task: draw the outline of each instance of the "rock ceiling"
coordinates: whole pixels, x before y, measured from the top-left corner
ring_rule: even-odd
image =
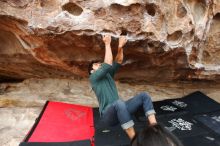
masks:
[[[117,79],[127,82],[152,81],[201,80],[214,80],[216,81],[220,79],[220,0],[168,0],[164,1],[158,0],[0,0],[0,75],[1,79],[5,79],[9,78],[14,79],[41,78],[51,77],[54,78],[67,78],[78,79],[87,77],[87,69],[88,63],[92,60],[103,59],[104,53],[104,46],[101,35],[106,34],[111,34],[113,40],[112,45],[113,53],[116,54],[118,37],[122,34],[127,36],[128,42],[125,47],[125,54],[124,65],[118,74]]]

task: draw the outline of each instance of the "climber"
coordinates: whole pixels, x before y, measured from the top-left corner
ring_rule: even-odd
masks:
[[[157,123],[155,116],[155,112],[150,96],[146,93],[141,93],[135,96],[127,101],[123,101],[119,96],[115,83],[113,79],[116,72],[122,64],[123,60],[123,48],[127,41],[125,36],[120,36],[119,40],[118,51],[114,62],[111,47],[111,36],[106,35],[102,38],[105,44],[105,53],[104,62],[102,63],[99,61],[92,61],[89,66],[88,70],[89,74],[89,78],[92,88],[95,93],[99,103],[99,109],[101,120],[105,125],[109,126],[113,126],[119,123],[125,131],[130,139],[133,139],[135,135],[134,124],[133,119],[132,121],[131,115],[135,113],[140,107],[143,107],[146,117],[149,122],[149,125],[153,125]]]

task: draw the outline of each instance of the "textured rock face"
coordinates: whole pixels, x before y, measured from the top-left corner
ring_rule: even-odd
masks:
[[[210,80],[220,80],[220,0],[168,0],[164,1],[154,0],[93,0],[89,1],[77,0],[0,0],[0,75],[3,78],[10,78],[23,79],[35,77],[82,78],[87,77],[87,65],[89,61],[96,59],[103,59],[104,53],[104,45],[100,36],[107,33],[113,36],[112,48],[115,55],[117,47],[117,39],[121,33],[127,36],[128,42],[125,47],[125,62],[117,77],[122,81],[159,81],[205,79]]]

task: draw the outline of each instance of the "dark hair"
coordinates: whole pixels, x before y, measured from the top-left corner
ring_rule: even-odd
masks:
[[[183,146],[181,142],[170,132],[166,129],[161,126],[162,125],[157,124],[155,125],[146,127],[145,129],[140,132],[133,138],[131,142],[131,146]]]
[[[90,76],[92,69],[93,71],[93,64],[96,63],[100,62],[100,60],[94,60],[90,62],[88,68],[88,73]]]

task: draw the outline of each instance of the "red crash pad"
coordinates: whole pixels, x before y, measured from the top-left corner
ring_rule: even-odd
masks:
[[[91,107],[88,107],[79,105],[67,104],[69,103],[54,102],[48,101],[45,106],[40,116],[26,138],[25,142],[61,142],[76,141],[89,139],[92,140],[94,135],[94,131],[93,112]]]

